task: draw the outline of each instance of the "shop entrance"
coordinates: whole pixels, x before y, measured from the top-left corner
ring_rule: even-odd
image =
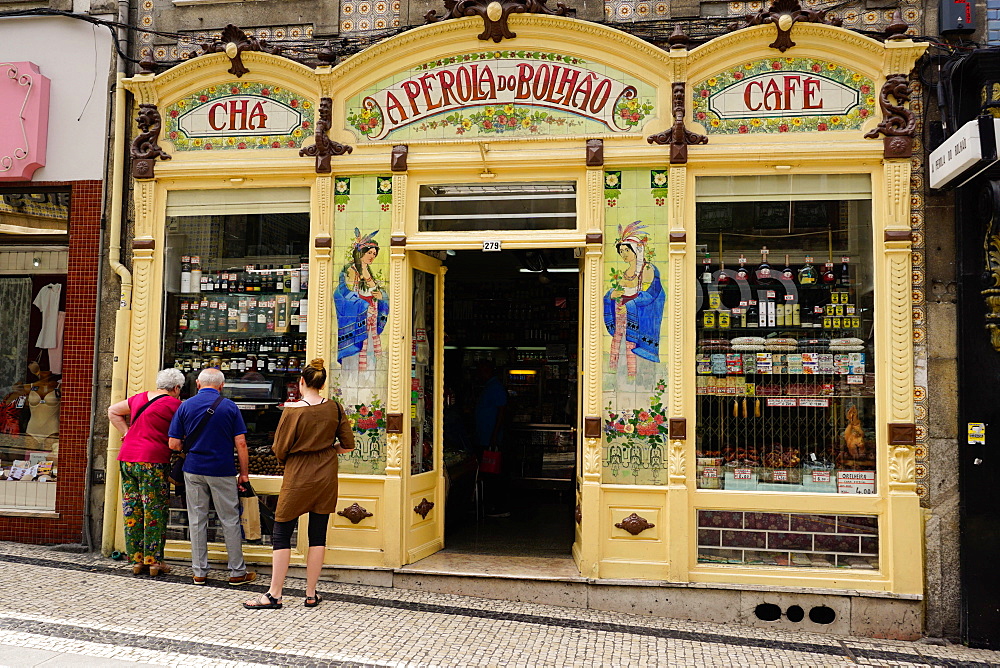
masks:
[[[503,250],[499,252],[451,251],[444,255],[447,275],[444,297],[444,387],[443,438],[446,491],[445,551],[502,556],[570,557],[574,534],[573,506],[577,454],[580,273],[574,249],[562,249]]]

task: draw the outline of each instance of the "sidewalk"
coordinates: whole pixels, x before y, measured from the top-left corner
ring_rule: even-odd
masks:
[[[70,554],[42,547],[0,542],[0,632],[0,666],[606,666],[1000,666],[1000,652],[920,643],[875,640],[682,621],[634,615],[328,582],[319,583],[325,601],[316,609],[303,608],[303,580],[288,579],[283,610],[244,611],[241,601],[267,588],[266,576],[250,587],[229,587],[224,572],[214,571],[208,586],[192,586],[188,568],[177,564],[168,577],[132,576],[129,566],[94,554]]]

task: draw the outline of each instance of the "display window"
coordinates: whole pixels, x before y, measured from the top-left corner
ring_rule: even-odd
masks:
[[[874,289],[870,176],[860,175],[748,176],[700,178],[697,187],[697,346],[695,364],[697,411],[697,487],[702,489],[867,494],[876,494],[875,425]]]
[[[63,345],[66,321],[66,277],[68,253],[70,193],[58,191],[26,192],[0,193],[0,301],[6,314],[0,323],[0,491],[0,507],[22,510],[54,510],[59,467],[60,421],[63,381]]]

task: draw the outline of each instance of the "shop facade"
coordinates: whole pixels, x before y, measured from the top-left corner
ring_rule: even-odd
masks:
[[[0,350],[0,538],[27,543],[87,543],[86,520],[90,493],[88,457],[91,451],[97,298],[101,247],[101,220],[108,109],[105,87],[113,63],[110,38],[81,23],[46,17],[6,18],[0,23],[0,69],[3,90],[0,94],[0,298],[4,311]],[[60,43],[67,51],[81,50],[95,55],[89,60],[67,64],[64,57],[39,44]]]
[[[160,74],[139,74],[124,81],[139,108],[131,165],[135,204],[132,307],[122,318],[112,401],[149,387],[158,368],[219,366],[248,423],[253,485],[264,496],[278,493],[281,469],[269,454],[270,436],[299,367],[319,356],[331,367],[329,390],[352,416],[359,448],[341,460],[341,502],[329,533],[329,565],[397,570],[445,547],[445,516],[457,479],[445,432],[456,354],[461,368],[481,362],[480,349],[500,350],[508,394],[527,397],[540,376],[561,390],[564,405],[511,405],[511,426],[530,432],[518,461],[524,471],[540,449],[539,479],[564,478],[574,501],[572,556],[581,577],[595,587],[628,581],[636,595],[672,585],[671,595],[714,619],[766,618],[763,591],[791,624],[795,605],[820,629],[913,638],[922,630],[922,518],[917,494],[910,196],[914,117],[909,108],[909,72],[922,51],[897,24],[883,43],[823,22],[821,13],[764,13],[751,26],[690,49],[679,33],[666,52],[611,28],[554,15],[503,13],[495,2],[480,17],[448,19],[388,39],[332,67],[305,68],[231,27],[204,54]],[[494,253],[512,253],[547,286],[560,268],[579,277],[555,299],[506,284],[489,270]],[[269,560],[265,523],[248,527],[250,560]],[[187,550],[180,507],[168,553],[178,558]],[[460,292],[449,288],[469,254],[480,254]],[[114,527],[104,547],[122,542],[117,502],[107,495]],[[515,336],[501,335],[504,320],[532,322]],[[477,311],[476,294],[493,302]]]

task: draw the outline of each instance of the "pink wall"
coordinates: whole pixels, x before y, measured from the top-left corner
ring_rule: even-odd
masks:
[[[41,74],[37,66],[30,62],[0,62],[0,181],[21,181],[30,180],[36,169],[44,166],[46,161],[46,145],[48,130],[50,80]]]

